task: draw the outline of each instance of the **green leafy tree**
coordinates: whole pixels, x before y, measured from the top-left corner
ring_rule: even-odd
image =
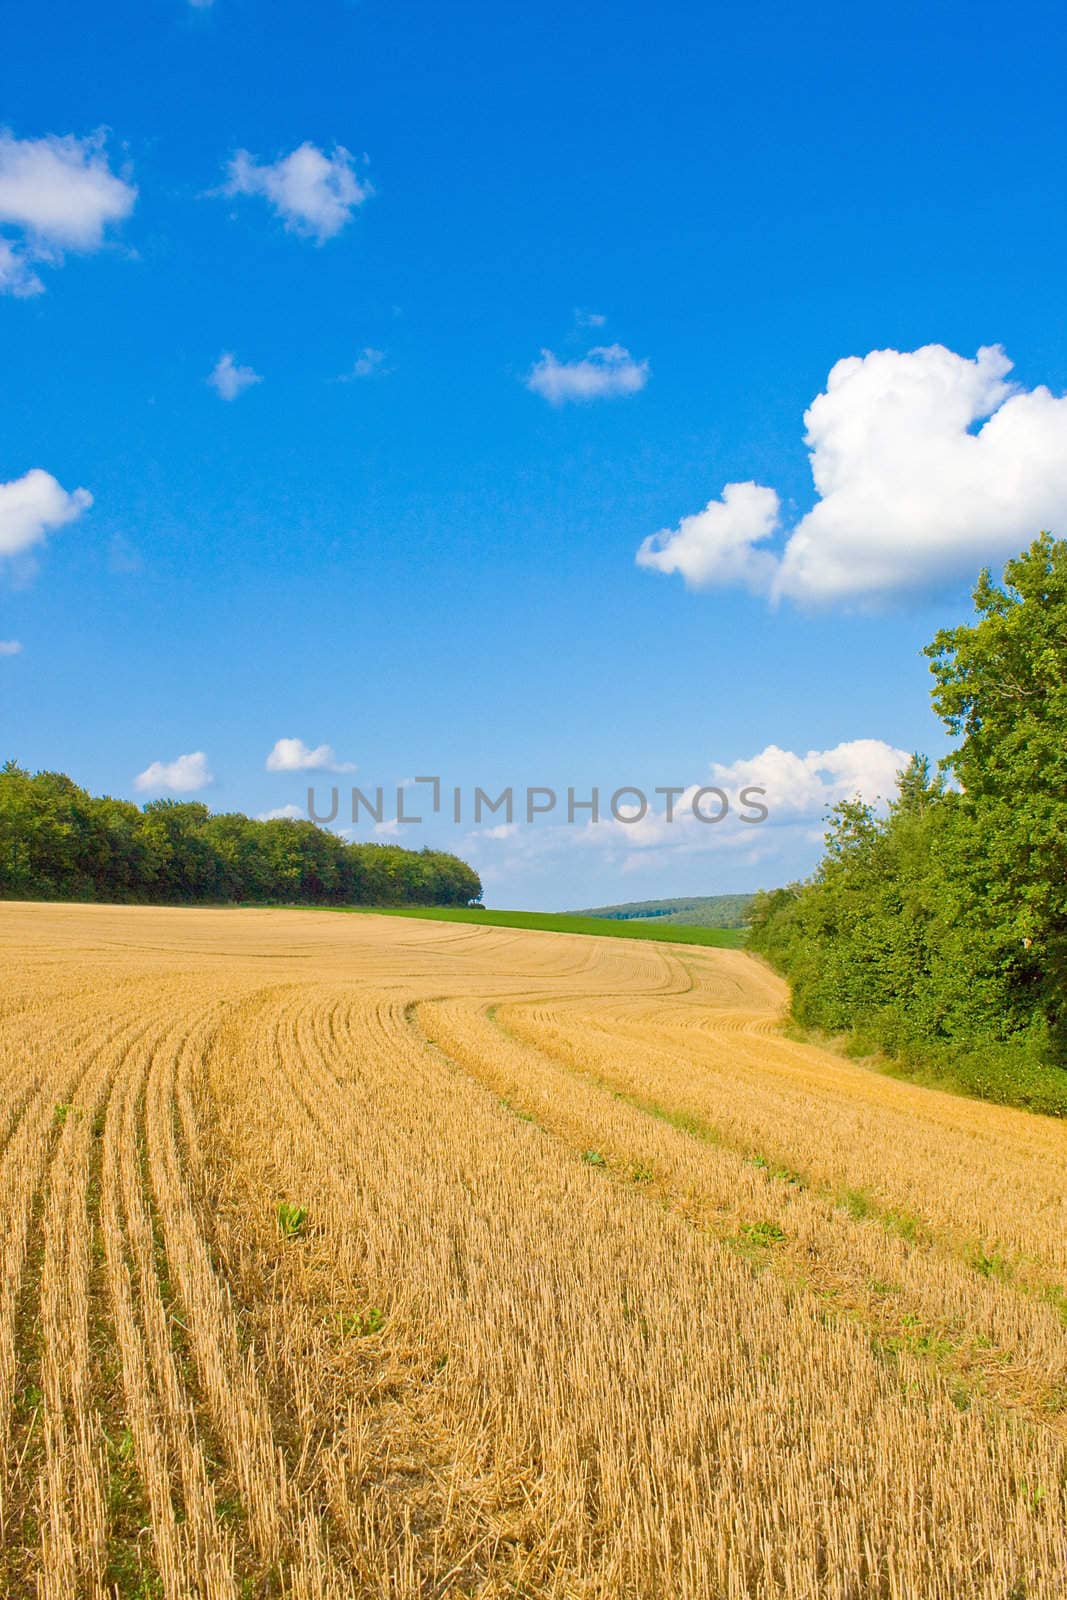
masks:
[[[936,682],[933,705],[961,742],[947,764],[960,782],[970,816],[972,850],[960,865],[966,873],[971,897],[984,900],[986,930],[998,940],[1006,973],[1019,995],[1037,995],[1063,1059],[1067,1059],[1067,651],[1067,542],[1044,533],[1018,558],[1008,563],[1000,586],[983,570],[974,594],[978,622],[940,631],[928,650]]]
[[[802,1024],[878,1046],[915,1065],[933,1065],[951,1080],[989,1096],[1067,1112],[1067,987],[1067,544],[1044,535],[1006,567],[1002,586],[983,571],[974,594],[976,621],[939,632],[928,651],[935,679],[934,705],[959,743],[938,775],[917,755],[899,776],[896,794],[884,815],[852,800],[831,814],[824,859],[808,883],[756,897],[750,942],[792,978],[794,1014]]]
[[[481,896],[480,880],[468,865],[447,852],[404,849],[396,845],[352,844],[309,821],[281,819],[260,822],[237,813],[214,815],[200,802],[158,800],[142,808],[110,797],[94,798],[61,773],[30,773],[10,761],[0,771],[0,897],[113,900],[186,904],[247,902],[304,905],[383,904],[462,905]]]

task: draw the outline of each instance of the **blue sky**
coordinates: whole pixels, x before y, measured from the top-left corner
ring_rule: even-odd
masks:
[[[137,775],[201,751],[211,784],[181,792],[254,814],[303,801],[308,782],[350,784],[350,774],[265,769],[279,738],[326,746],[368,786],[429,772],[464,786],[597,786],[769,782],[771,819],[763,828],[529,828],[489,837],[436,822],[403,837],[457,848],[481,868],[494,903],[550,907],[771,885],[814,864],[822,806],[853,783],[873,793],[899,750],[944,751],[920,651],[938,625],[966,615],[968,584],[983,561],[999,562],[1045,524],[1067,534],[1067,379],[1062,12],[1051,5],[708,6],[420,4],[134,0],[95,10],[46,2],[9,8],[0,71],[0,262],[17,291],[0,294],[4,419],[0,439],[0,706],[3,753],[132,799],[170,791]],[[233,389],[208,380],[226,354],[261,380]],[[849,356],[814,415],[815,493],[803,416]],[[326,178],[278,164],[309,146]],[[759,486],[721,508],[726,484]]]

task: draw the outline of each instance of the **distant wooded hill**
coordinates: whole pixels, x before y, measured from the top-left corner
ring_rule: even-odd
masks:
[[[661,923],[692,926],[726,928],[740,928],[746,925],[754,896],[750,893],[635,902],[576,911],[571,915],[614,920],[655,920]]]

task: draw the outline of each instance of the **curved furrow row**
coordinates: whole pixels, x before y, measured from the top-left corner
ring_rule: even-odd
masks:
[[[216,1506],[193,1403],[175,1344],[177,1312],[165,1302],[161,1274],[170,1271],[157,1234],[146,1181],[146,1153],[154,1111],[149,1104],[149,1083],[154,1063],[189,1033],[203,1027],[203,1014],[178,1012],[181,1022],[173,1021],[130,1061],[109,1105],[103,1156],[102,1217],[112,1303],[132,1445],[150,1521],[156,1566],[168,1597],[203,1596],[205,1600],[231,1600],[238,1593],[233,1576],[233,1539],[216,1518]]]
[[[1051,1308],[1014,1293],[1011,1288],[884,1226],[877,1218],[854,1217],[832,1197],[808,1190],[794,1172],[777,1171],[764,1159],[703,1138],[683,1120],[673,1125],[665,1108],[636,1105],[531,1046],[517,1042],[467,1002],[420,1004],[414,1018],[424,1035],[517,1112],[564,1139],[574,1151],[598,1155],[618,1177],[654,1195],[752,1261],[844,1316],[856,1317],[891,1346],[923,1351],[966,1386],[1067,1432],[1061,1397],[1067,1392],[1067,1351],[1060,1322]]]
[[[536,1583],[560,1560],[589,1594],[656,1592],[688,1569],[686,1594],[837,1593],[829,1574],[860,1571],[890,1593],[894,1568],[921,1570],[925,1597],[954,1596],[965,1572],[973,1595],[1001,1595],[1009,1574],[1038,1587],[1059,1550],[1054,1516],[1017,1527],[1012,1490],[993,1465],[1008,1450],[1018,1475],[1059,1483],[1063,1452],[1037,1434],[1017,1440],[1006,1426],[958,1413],[913,1363],[909,1398],[853,1332],[832,1329],[635,1194],[619,1197],[598,1176],[499,1109],[496,1101],[412,1041],[402,1008],[393,1004],[354,1014],[348,1056],[338,1061],[313,1003],[303,1015],[293,1006],[276,1036],[285,1065],[260,1059],[258,1074],[245,1058],[238,1078],[286,1137],[273,1140],[277,1169],[315,1205],[331,1271],[347,1276],[344,1235],[363,1231],[359,1270],[377,1289],[395,1278],[388,1313],[427,1353],[443,1349],[446,1359],[425,1394],[425,1416],[443,1452],[441,1471],[456,1486],[456,1462],[464,1460],[471,1569],[477,1571],[475,1527],[493,1527],[498,1568],[536,1571]],[[942,1538],[936,1561],[906,1508],[913,1502],[940,1519]],[[774,1466],[775,1493],[760,1487],[761,1463]],[[335,1153],[351,1141],[351,1157],[339,1173]],[[943,1481],[963,1490],[951,1503],[938,1490]],[[795,1418],[788,1436],[777,1433],[782,1414]],[[822,1373],[819,1394],[811,1394],[811,1370]],[[977,1464],[968,1493],[963,1462]],[[860,1444],[867,1437],[884,1441],[875,1453]],[[840,1429],[841,1404],[854,1422]]]
[[[285,1592],[297,1600],[349,1596],[348,1577],[336,1567],[312,1472],[305,1470],[311,1441],[301,1387],[307,1380],[301,1365],[286,1365],[286,1352],[299,1344],[299,1308],[268,1292],[263,1329],[252,1329],[252,1342],[243,1350],[241,1315],[231,1289],[240,1290],[241,1270],[238,1264],[233,1283],[219,1272],[202,1226],[205,1199],[220,1192],[204,1159],[204,1128],[201,1125],[208,1089],[203,1079],[203,1062],[214,1049],[219,1019],[217,1015],[210,1029],[190,1029],[175,1048],[156,1053],[146,1095],[149,1179],[159,1213],[168,1260],[189,1318],[187,1337],[213,1430],[238,1490],[247,1518],[247,1534],[262,1564],[283,1575]],[[275,1241],[265,1236],[267,1221],[276,1226],[273,1214],[265,1209],[258,1229],[254,1218],[241,1216],[242,1231],[263,1244],[258,1267]],[[263,1343],[255,1343],[255,1332],[266,1333]]]
[[[1067,1267],[1067,1139],[1059,1126],[1036,1148],[1034,1159],[1020,1163],[1014,1139],[1014,1118],[1032,1140],[1036,1133],[1027,1124],[1049,1121],[970,1102],[947,1108],[952,1122],[934,1120],[946,1110],[938,1102],[953,1099],[882,1077],[801,1046],[714,1033],[677,1044],[667,1021],[659,1029],[633,1024],[623,1012],[604,1006],[594,1018],[569,1000],[556,1009],[501,1005],[498,1018],[516,1038],[620,1091],[657,1101],[715,1128],[730,1144],[764,1153],[773,1165],[804,1173],[814,1187],[865,1194],[883,1208],[914,1216],[924,1227],[992,1260],[1004,1255],[1038,1283],[1062,1283]]]
[[[21,1097],[22,1113],[0,1160],[0,1183],[8,1213],[0,1253],[0,1525],[8,1544],[11,1499],[25,1500],[28,1449],[61,1414],[66,1355],[55,1350],[54,1338],[77,1354],[85,1352],[84,1300],[72,1308],[72,1321],[63,1305],[59,1284],[68,1268],[82,1274],[89,1245],[85,1188],[70,1171],[86,1175],[91,1160],[95,1118],[108,1073],[128,1043],[147,1027],[144,1017],[137,1013],[116,1021],[109,1015],[74,1029],[68,1038],[60,1025],[45,1041],[51,1063],[28,1041],[24,1058],[25,1083]],[[16,1458],[11,1453],[12,1418],[21,1375],[31,1400],[38,1386],[27,1375],[31,1355],[47,1376],[51,1393],[30,1406],[28,1437]],[[76,1425],[84,1466],[90,1452],[81,1420]],[[75,1414],[82,1417],[84,1395],[75,1395]],[[86,1517],[86,1528],[95,1526],[95,1513]]]

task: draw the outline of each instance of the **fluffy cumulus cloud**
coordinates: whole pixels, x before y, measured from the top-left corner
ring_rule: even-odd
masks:
[[[14,656],[21,653],[22,647],[21,643],[16,640],[0,640],[0,657],[7,657]]]
[[[748,786],[759,786],[766,790],[765,802],[773,819],[820,818],[827,809],[845,799],[859,799],[871,804],[887,801],[895,792],[897,774],[909,763],[909,753],[876,739],[854,739],[823,751],[809,751],[802,755],[771,744],[757,755],[727,764],[712,763],[712,782],[732,793]]]
[[[374,193],[371,185],[358,174],[355,160],[348,150],[338,145],[329,156],[308,141],[274,163],[259,163],[245,150],[238,151],[229,164],[224,194],[264,197],[289,231],[322,243],[340,232],[358,208]]]
[[[199,751],[181,755],[171,762],[154,761],[134,779],[134,786],[138,791],[157,793],[189,793],[205,788],[214,782],[213,776],[208,767],[205,752]]]
[[[936,344],[911,352],[884,350],[839,361],[804,418],[817,501],[810,512],[785,529],[777,493],[755,484],[729,484],[704,510],[645,540],[637,554],[638,565],[679,575],[693,588],[740,584],[769,596],[808,604],[881,602],[926,592],[975,575],[978,566],[1002,562],[1044,529],[1067,533],[1067,397],[1056,397],[1043,385],[1027,391],[1009,381],[1012,363],[999,346],[982,348],[973,361]],[[766,548],[774,533],[785,534],[782,549]]]
[[[617,344],[594,347],[582,358],[568,362],[559,360],[552,351],[546,349],[527,375],[526,386],[554,405],[631,395],[644,388],[650,375],[648,360],[636,360],[625,347]]]
[[[0,484],[0,557],[18,557],[44,542],[48,534],[76,520],[93,504],[92,495],[84,487],[67,492],[51,474],[35,467],[19,479]]]
[[[57,264],[67,251],[88,252],[101,248],[107,228],[126,219],[135,205],[137,188],[111,170],[101,133],[80,139],[72,135],[20,140],[7,130],[0,130],[0,226],[16,236],[0,235],[0,292],[24,297],[41,292],[43,285],[31,262]]]
[[[249,388],[263,381],[261,376],[252,367],[239,365],[232,352],[225,352],[220,357],[206,381],[219,395],[223,400],[233,401]]]
[[[355,771],[355,766],[351,763],[339,762],[332,747],[328,743],[312,748],[297,738],[280,738],[275,744],[266,759],[266,771],[283,773],[313,771],[346,772]]]
[[[821,837],[823,817],[830,808],[845,799],[859,799],[873,805],[885,804],[895,792],[897,774],[909,763],[909,754],[878,739],[857,739],[820,751],[795,752],[770,744],[757,754],[727,764],[712,762],[703,785],[693,784],[674,800],[669,814],[665,802],[652,805],[639,820],[621,822],[611,819],[587,829],[585,843],[613,848],[623,844],[630,852],[655,851],[687,854],[708,849],[745,848],[754,843],[764,846],[779,830],[810,841]],[[725,793],[731,810],[719,821],[702,821],[693,804],[701,787],[715,788]],[[698,799],[698,807],[705,817],[717,818],[723,804],[715,795]],[[745,808],[758,803],[767,808],[767,819],[758,823],[740,820]],[[763,791],[742,800],[742,791]]]
[[[261,821],[282,820],[307,820],[307,813],[294,803],[268,810],[258,815],[257,820]]]
[[[773,554],[756,546],[775,532],[781,510],[776,492],[751,482],[727,484],[720,500],[710,502],[703,510],[683,518],[676,529],[651,536],[643,542],[637,557],[639,565],[681,574],[688,586],[695,588],[739,584],[758,590],[767,588],[773,581],[777,563]]]

